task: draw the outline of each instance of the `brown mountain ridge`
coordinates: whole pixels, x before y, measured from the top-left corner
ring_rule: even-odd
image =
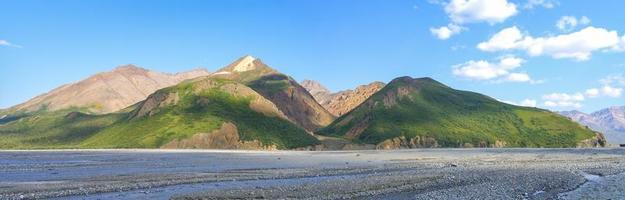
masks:
[[[171,86],[179,83],[184,80],[201,76],[205,76],[211,74],[205,69],[197,69],[185,72],[173,74],[158,72],[149,70],[133,65],[123,65],[116,68],[111,71],[99,73],[77,82],[63,85],[48,92],[33,98],[23,103],[7,109],[10,112],[30,112],[42,109],[49,111],[53,111],[70,108],[85,108],[92,113],[102,114],[114,112],[127,107],[144,99],[150,94],[159,89]]]

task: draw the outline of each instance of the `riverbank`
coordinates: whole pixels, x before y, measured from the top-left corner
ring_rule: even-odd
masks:
[[[171,199],[277,198],[320,199],[361,198],[372,199],[504,199],[593,198],[624,198],[619,181],[625,171],[625,149],[604,148],[600,149],[423,149],[376,151],[367,150],[351,151],[326,151],[320,152],[298,151],[179,150],[118,149],[114,150],[52,150],[0,151],[0,199],[57,198],[68,199]]]

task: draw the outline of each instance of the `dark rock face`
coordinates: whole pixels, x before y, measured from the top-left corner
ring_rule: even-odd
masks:
[[[262,77],[250,83],[249,86],[271,101],[290,119],[300,126],[309,131],[312,131],[330,124],[335,118],[321,106],[315,100],[306,90],[291,78],[280,74],[270,74]],[[281,86],[271,85],[277,82],[280,82]]]

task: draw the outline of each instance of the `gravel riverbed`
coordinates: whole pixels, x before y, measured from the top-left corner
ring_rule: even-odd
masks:
[[[0,151],[0,199],[234,199],[343,199],[347,198],[370,199],[625,199],[625,149],[606,148],[602,149],[420,149],[381,151],[368,150],[356,151],[236,151],[214,150],[62,150],[40,151]]]

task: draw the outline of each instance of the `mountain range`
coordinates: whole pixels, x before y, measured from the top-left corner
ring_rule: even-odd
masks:
[[[347,149],[358,145],[383,149],[437,147],[590,147],[603,146],[606,142],[602,134],[582,126],[558,114],[545,110],[506,104],[481,94],[453,89],[430,78],[398,77],[387,84],[375,82],[349,90],[332,93],[319,83],[309,80],[300,83],[272,68],[259,59],[249,56],[244,56],[212,73],[202,69],[176,74],[158,73],[131,65],[119,67],[109,72],[100,73],[78,82],[65,85],[16,106],[0,111],[0,149],[79,148],[197,148],[220,149]]]
[[[569,117],[570,119],[588,127],[596,131],[603,132],[609,143],[618,144],[625,144],[625,106],[618,107],[611,107],[607,108],[588,114],[576,110],[559,112],[562,115]]]
[[[184,80],[210,74],[206,69],[196,69],[191,71],[173,74],[150,71],[133,65],[122,65],[109,72],[99,73],[88,78],[75,83],[63,85],[28,101],[10,108],[7,110],[15,112],[30,112],[42,109],[53,111],[75,107],[85,108],[88,112],[102,114],[113,112],[129,106],[144,99],[150,94],[159,89],[177,84]]]

